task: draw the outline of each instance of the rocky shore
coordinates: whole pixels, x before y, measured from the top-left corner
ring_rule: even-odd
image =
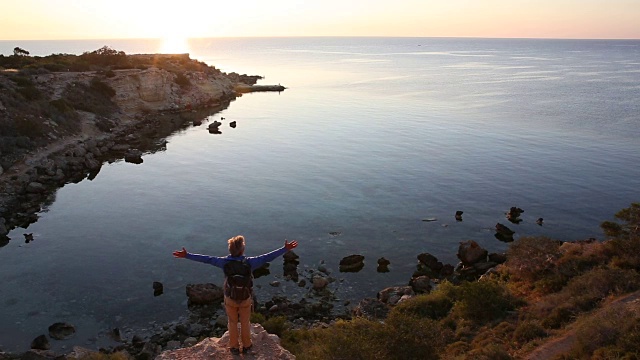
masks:
[[[95,177],[103,164],[118,161],[140,163],[144,154],[166,149],[164,138],[179,129],[201,123],[204,118],[223,109],[244,91],[273,91],[273,86],[258,86],[254,84],[262,77],[235,74],[227,74],[191,59],[186,55],[128,55],[138,60],[153,63],[164,58],[183,72],[155,67],[109,71],[109,77],[99,71],[77,72],[39,72],[28,77],[39,95],[52,104],[60,100],[75,87],[90,86],[97,80],[112,92],[110,100],[113,109],[106,115],[97,106],[95,112],[75,109],[79,122],[75,129],[63,129],[55,119],[21,112],[21,108],[30,104],[27,100],[13,104],[0,102],[0,120],[8,124],[24,116],[36,124],[39,137],[37,148],[19,152],[21,143],[17,141],[16,151],[0,151],[0,247],[8,242],[7,234],[16,227],[26,227],[37,220],[39,212],[52,201],[52,196],[59,187]],[[17,86],[12,83],[13,70],[0,68],[0,85],[7,90]],[[22,142],[34,142],[21,137]],[[277,85],[278,92],[285,88]]]
[[[504,254],[490,254],[472,240],[460,243],[457,255],[460,261],[459,265],[444,264],[428,252],[417,254],[415,270],[405,285],[390,287],[380,290],[375,298],[366,298],[354,304],[342,300],[338,284],[343,280],[323,263],[313,266],[300,266],[302,260],[292,251],[284,255],[282,266],[285,276],[283,281],[299,288],[302,296],[275,296],[261,304],[254,298],[255,318],[252,318],[254,343],[262,358],[275,358],[290,359],[294,357],[280,346],[277,336],[267,333],[266,329],[275,332],[284,326],[291,329],[330,327],[337,319],[350,319],[357,316],[382,321],[393,307],[417,295],[428,293],[442,281],[457,283],[466,280],[476,280],[507,259]],[[101,353],[110,354],[119,353],[126,358],[145,359],[187,359],[212,354],[224,358],[230,357],[225,341],[228,337],[226,316],[223,306],[223,293],[222,284],[205,283],[185,285],[185,294],[188,300],[189,312],[187,316],[170,323],[162,324],[149,333],[136,333],[126,329],[115,328],[110,330],[109,336],[120,345],[99,349]],[[90,354],[96,350],[77,348],[71,353],[62,356],[51,351],[49,341],[71,337],[75,331],[73,324],[57,323],[50,327],[48,337],[44,334],[32,340],[32,349],[26,353],[0,355],[0,359],[64,359],[79,358],[76,352]],[[353,254],[340,260],[339,273],[361,271],[367,261],[363,255]],[[388,271],[389,262],[383,258],[373,262],[381,272]],[[255,278],[270,274],[270,264],[254,271]],[[161,295],[163,284],[155,282],[153,286],[154,294]],[[272,281],[269,285],[273,287],[285,286],[279,281]],[[264,326],[254,324],[260,321]]]

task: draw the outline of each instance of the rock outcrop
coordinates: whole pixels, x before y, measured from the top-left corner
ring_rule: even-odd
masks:
[[[203,359],[231,359],[238,358],[230,353],[228,346],[229,338],[229,333],[227,332],[220,338],[207,338],[196,344],[191,347],[168,351],[164,351],[155,358],[157,360],[180,360]],[[265,329],[259,324],[251,324],[252,347],[249,353],[242,356],[246,359],[270,359],[291,360],[296,357],[280,346],[280,340],[277,335],[267,333]]]

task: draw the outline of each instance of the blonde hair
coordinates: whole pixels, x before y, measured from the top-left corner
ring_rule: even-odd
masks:
[[[231,255],[231,256],[235,257],[243,255],[245,247],[245,240],[243,236],[242,235],[238,235],[238,236],[233,237],[228,240],[228,248]]]

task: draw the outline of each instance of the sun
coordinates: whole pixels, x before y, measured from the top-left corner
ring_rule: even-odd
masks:
[[[159,52],[166,54],[180,54],[189,53],[190,51],[189,45],[188,38],[185,37],[172,35],[172,36],[163,37],[161,46]]]

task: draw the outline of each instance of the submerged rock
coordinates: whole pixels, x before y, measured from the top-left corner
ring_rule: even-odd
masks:
[[[70,338],[75,334],[76,330],[74,326],[68,323],[62,322],[58,322],[51,325],[48,329],[50,337],[57,340],[62,340]]]
[[[190,305],[199,305],[220,304],[224,297],[224,293],[222,288],[214,284],[210,283],[204,284],[188,284],[186,287],[186,292],[188,299]]]
[[[496,228],[496,232],[494,236],[499,240],[505,242],[510,242],[514,241],[513,236],[515,232],[503,224],[497,223],[495,227]]]
[[[362,255],[355,254],[346,257],[341,260],[339,264],[339,272],[357,272],[361,270],[364,266],[364,256]]]
[[[32,341],[30,345],[31,349],[42,350],[49,350],[51,346],[50,345],[49,341],[46,336],[46,335],[42,334],[37,337]]]
[[[163,284],[159,282],[155,281],[153,283],[154,296],[158,296],[163,294]]]

